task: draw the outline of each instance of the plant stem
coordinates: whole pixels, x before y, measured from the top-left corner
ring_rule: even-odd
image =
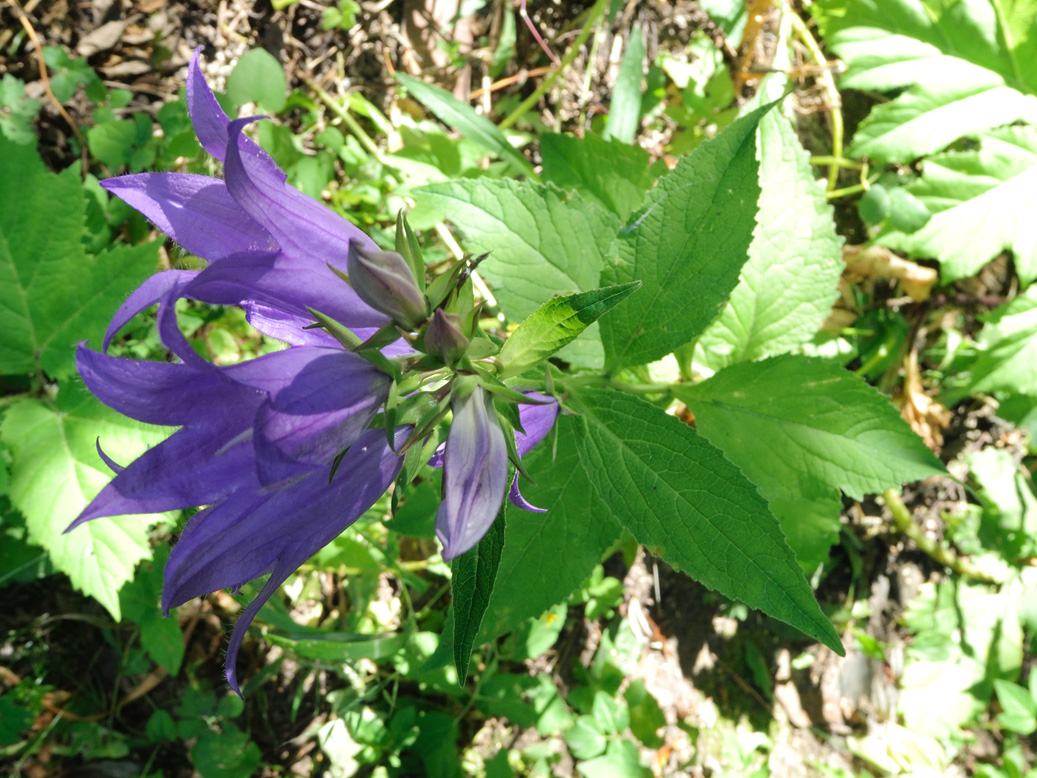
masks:
[[[984,583],[999,584],[997,580],[979,569],[969,561],[959,556],[949,549],[945,548],[936,541],[928,537],[916,523],[897,490],[891,489],[884,492],[882,496],[893,518],[895,528],[912,541],[929,557],[958,574]]]
[[[515,110],[501,121],[498,126],[503,130],[509,128],[531,109],[552,86],[565,69],[572,63],[583,44],[594,29],[596,20],[604,11],[608,0],[598,0],[590,10],[581,32],[574,41],[559,64]]]
[[[821,70],[817,78],[821,84],[828,98],[832,125],[832,158],[843,159],[844,122],[841,107],[841,98],[832,75],[828,67],[828,62],[819,45],[801,18],[789,4],[786,10],[790,15],[792,24],[796,34],[808,49],[812,57]],[[830,194],[836,187],[840,164],[829,163],[828,188]]]
[[[377,161],[383,164],[387,164],[380,150],[371,138],[351,114],[348,110],[343,107],[339,102],[307,76],[303,75],[301,79],[333,113],[341,119],[365,149],[375,157]]]

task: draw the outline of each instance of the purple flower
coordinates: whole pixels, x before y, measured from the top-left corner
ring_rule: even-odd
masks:
[[[182,288],[181,295],[213,304],[228,305],[245,304],[250,323],[264,333],[294,345],[331,345],[334,340],[324,331],[304,329],[312,320],[308,307],[319,311],[366,336],[388,322],[388,317],[365,304],[349,286],[336,278],[327,265],[346,273],[350,245],[376,251],[375,243],[354,225],[287,184],[285,174],[259,146],[241,133],[251,119],[230,120],[220,107],[200,72],[198,51],[190,64],[188,80],[188,108],[197,136],[205,150],[224,164],[224,179],[182,173],[147,173],[122,176],[104,181],[102,186],[134,207],[188,251],[212,263]]]
[[[443,546],[443,559],[449,560],[473,548],[490,528],[499,511],[507,484],[508,464],[507,444],[489,392],[478,386],[470,393],[453,400],[453,418],[443,454],[443,498],[437,513],[436,534]],[[519,455],[523,456],[545,437],[553,425],[558,412],[558,405],[549,396],[530,393],[530,398],[546,404],[520,405],[520,420],[526,432],[516,434],[516,445]],[[520,508],[536,511],[540,510],[526,501],[519,492],[517,472],[512,484],[510,498]],[[438,464],[438,456],[431,464]]]
[[[166,610],[219,588],[236,588],[262,575],[271,575],[259,595],[242,613],[231,637],[226,671],[229,684],[238,691],[234,660],[246,629],[261,607],[294,570],[370,508],[396,478],[403,463],[398,451],[412,428],[399,426],[390,447],[384,430],[367,428],[390,392],[391,378],[320,330],[303,328],[312,322],[311,306],[365,336],[389,320],[366,304],[326,266],[330,263],[344,272],[350,245],[375,246],[359,229],[288,186],[277,164],[240,132],[246,121],[228,121],[199,72],[197,54],[191,64],[188,95],[191,117],[202,145],[225,164],[225,179],[173,173],[126,176],[104,182],[105,187],[129,202],[186,248],[211,262],[203,271],[163,271],[144,282],[114,315],[102,346],[105,352],[115,334],[135,315],[157,303],[160,339],[180,362],[156,363],[115,358],[79,346],[76,361],[86,385],[108,406],[139,421],[180,428],[166,440],[123,468],[99,451],[116,475],[68,529],[100,517],[208,506],[190,519],[166,566],[163,606]],[[292,347],[238,364],[220,368],[197,355],[178,328],[175,305],[183,296],[215,304],[244,304],[254,327]]]

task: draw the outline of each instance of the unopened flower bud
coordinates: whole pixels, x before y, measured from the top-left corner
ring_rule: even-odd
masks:
[[[469,345],[469,340],[462,331],[462,320],[459,314],[445,312],[440,308],[436,308],[425,331],[424,340],[426,352],[439,358],[447,365],[453,365],[465,354]]]
[[[419,289],[414,275],[405,258],[397,252],[359,247],[354,241],[350,246],[347,264],[350,283],[359,297],[374,309],[389,316],[395,323],[408,330],[414,330],[428,318],[426,299]]]

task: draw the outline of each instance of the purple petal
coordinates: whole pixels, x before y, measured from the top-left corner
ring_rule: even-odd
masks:
[[[306,261],[281,253],[271,254],[250,254],[230,256],[206,268],[184,292],[186,296],[214,304],[233,305],[249,300],[312,322],[312,318],[307,309],[313,308],[351,328],[380,327],[388,321],[386,317],[364,304],[347,284],[333,274],[322,262]]]
[[[541,513],[546,513],[547,509],[540,508],[528,502],[521,493],[519,487],[519,473],[516,472],[509,491],[508,497],[511,502],[522,510]]]
[[[507,485],[508,463],[507,446],[489,393],[477,386],[469,396],[454,400],[452,420],[446,446],[443,485],[443,499],[437,512],[436,533],[443,546],[443,559],[449,560],[468,550],[478,543],[494,521],[500,508]]]
[[[228,139],[228,125],[230,120],[219,104],[201,72],[200,63],[201,46],[195,50],[189,67],[187,85],[187,95],[189,115],[199,141],[206,151],[221,162],[225,161]],[[238,142],[248,147],[251,154],[266,154],[247,136],[242,136]]]
[[[225,427],[184,428],[140,456],[117,475],[68,527],[67,532],[88,521],[101,517],[162,512],[207,504],[220,499],[236,489],[247,487],[258,489],[252,444],[245,438],[235,444],[235,436],[248,431],[247,420],[232,418]]]
[[[519,456],[524,456],[530,451],[546,436],[553,426],[559,411],[558,402],[549,396],[533,392],[526,392],[528,396],[533,399],[543,401],[551,401],[550,404],[524,404],[519,406],[519,416],[524,432],[515,431],[516,445]]]
[[[107,329],[101,351],[107,351],[112,339],[133,317],[165,298],[177,285],[198,275],[197,271],[168,270],[155,274],[144,281],[130,296],[117,311]]]
[[[276,394],[258,410],[255,428],[255,444],[260,481],[266,485],[297,476],[318,465],[327,464],[356,440],[367,428],[388,393],[390,379],[365,360],[350,353],[340,350],[315,359],[298,372],[290,385]]]
[[[160,173],[145,173],[116,177],[102,182],[101,186],[136,209],[189,252],[210,261],[215,261],[232,254],[254,251],[274,251],[277,247],[270,235],[243,211],[230,195],[222,180],[194,174]]]
[[[110,357],[81,346],[77,349],[76,363],[80,373],[89,390],[105,404],[128,417],[151,424],[170,426],[181,426],[198,417],[200,408],[213,408],[226,401],[229,392],[234,397],[235,386],[214,371],[201,372],[188,365],[140,361]],[[257,397],[257,401],[263,399],[258,391],[251,390]]]
[[[247,628],[262,606],[295,569],[342,532],[375,503],[398,474],[403,460],[388,446],[383,430],[372,430],[365,433],[348,451],[330,485],[324,473],[316,473],[260,499],[242,494],[193,517],[167,563],[163,607],[167,610],[202,594],[218,589],[238,586],[270,571],[271,575],[259,595],[239,616],[227,653],[227,679],[237,692],[235,658]],[[410,430],[402,427],[397,431],[396,446],[402,444]]]
[[[125,467],[117,463],[106,454],[101,447],[100,438],[98,437],[95,442],[96,451],[102,460],[109,468],[113,473],[117,474],[123,471]]]
[[[313,317],[308,314],[304,316],[287,312],[279,308],[253,301],[246,301],[244,305],[247,322],[257,330],[267,336],[293,346],[332,346],[337,344],[336,340],[324,330],[317,328],[307,328],[313,321]]]
[[[314,200],[286,184],[286,175],[275,165],[268,164],[245,146],[235,142],[251,119],[240,119],[230,122],[225,171],[225,179],[229,193],[247,213],[271,234],[285,253],[307,259],[322,267],[328,261],[345,270],[350,242],[357,241],[362,247],[376,248],[374,242],[357,227]]]

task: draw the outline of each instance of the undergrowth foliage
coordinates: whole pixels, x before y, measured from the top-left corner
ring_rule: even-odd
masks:
[[[977,724],[997,730],[999,756],[974,774],[1017,777],[1030,768],[1025,738],[1037,730],[1037,688],[1027,660],[1035,612],[1037,513],[1028,436],[1037,416],[1033,163],[1037,160],[1037,30],[1031,2],[969,0],[946,8],[918,0],[818,1],[811,20],[776,2],[767,21],[779,45],[765,69],[735,72],[705,32],[645,66],[642,28],[630,27],[607,118],[570,133],[544,131],[528,100],[497,121],[425,79],[399,74],[399,88],[431,116],[385,115],[356,92],[337,98],[311,83],[291,92],[280,63],[261,48],[242,56],[220,96],[209,90],[197,51],[180,97],[151,116],[126,110],[133,99],[59,48],[44,52],[59,102],[81,93],[92,108],[81,166],[49,172],[34,146],[38,104],[12,76],[0,85],[0,584],[21,592],[59,575],[98,605],[90,614],[118,654],[116,678],[156,677],[114,701],[85,686],[69,717],[43,721],[75,679],[43,670],[28,638],[13,627],[3,650],[18,660],[0,697],[0,750],[20,766],[51,742],[80,759],[143,759],[140,775],[175,774],[162,762],[178,751],[205,778],[253,775],[269,757],[249,707],[291,663],[305,669],[286,721],[320,710],[320,765],[337,775],[544,774],[565,754],[583,775],[648,775],[667,766],[677,734],[693,745],[670,771],[719,760],[732,775],[764,775],[773,740],[731,725],[720,746],[660,702],[637,671],[640,657],[665,636],[610,568],[663,563],[705,586],[707,601],[745,625],[766,625],[738,655],[762,700],[772,702],[775,653],[810,644],[901,669],[888,738],[860,737],[852,770],[949,769]],[[880,494],[890,529],[922,552],[932,574],[902,602],[906,650],[874,632],[872,585],[851,517],[875,506]],[[795,109],[804,50],[833,110],[825,154],[805,150]],[[564,690],[538,661],[572,625],[570,606],[601,628]],[[192,635],[212,606],[234,626],[224,660],[228,688],[212,680],[213,654],[191,657]],[[539,732],[542,748],[464,750],[475,732],[473,713]],[[994,431],[938,458],[951,407],[968,416],[979,400],[999,409]],[[846,62],[839,88],[887,94],[845,139],[839,94],[821,45]],[[919,528],[901,496],[941,490],[940,538]],[[728,41],[753,34],[739,3],[701,2]],[[592,4],[560,67],[613,18],[602,0]],[[1002,283],[977,293],[954,291],[998,257]],[[365,9],[345,2],[325,14],[325,28],[349,28]],[[664,155],[637,146],[638,133],[662,126],[669,135]],[[150,700],[144,722],[120,730],[114,712]],[[842,225],[857,220],[867,244],[845,246]],[[250,629],[273,658],[265,666],[245,638]],[[258,121],[228,117],[246,105],[271,115]],[[175,241],[160,273],[158,230]],[[943,499],[964,481],[972,499]]]

